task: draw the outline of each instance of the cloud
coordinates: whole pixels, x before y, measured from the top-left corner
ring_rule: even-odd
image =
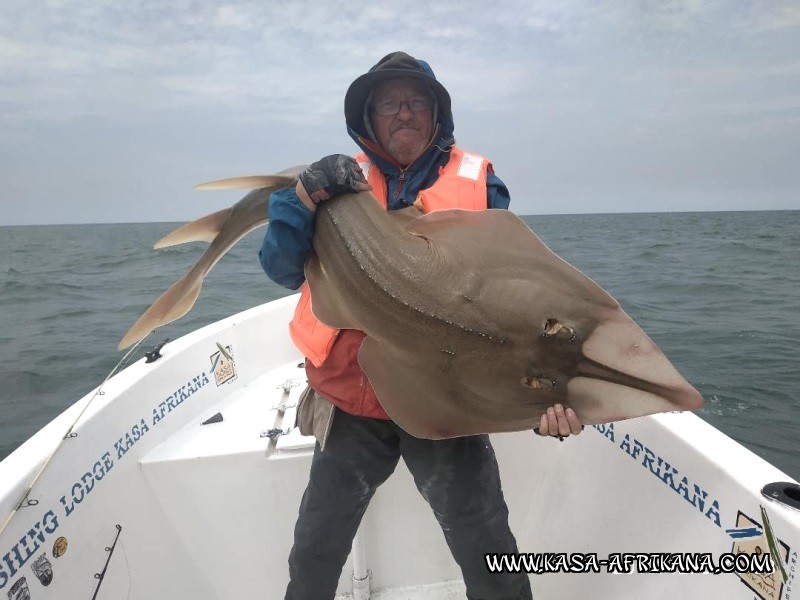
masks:
[[[800,181],[785,157],[800,154],[800,9],[787,0],[767,3],[678,1],[613,2],[499,0],[490,6],[475,1],[339,4],[319,1],[277,2],[189,0],[161,3],[147,0],[39,1],[3,0],[0,11],[0,181],[24,199],[20,211],[37,199],[66,194],[76,198],[69,214],[56,204],[52,214],[81,221],[77,206],[93,206],[93,212],[123,210],[83,195],[102,163],[106,186],[126,177],[131,161],[141,169],[156,169],[164,179],[146,192],[153,197],[179,177],[188,182],[238,174],[235,170],[311,160],[316,152],[349,151],[342,121],[342,99],[349,84],[385,53],[401,49],[428,60],[453,97],[457,139],[468,148],[489,154],[511,189],[529,189],[531,178],[547,190],[603,190],[639,190],[652,181],[665,188],[716,185],[720,191],[752,181],[754,186],[771,179],[787,189]],[[81,181],[68,191],[36,177],[42,171],[53,172],[55,181]],[[132,178],[126,197],[131,203],[144,194]],[[774,157],[766,166],[753,167],[753,156]],[[154,202],[152,214],[169,209]]]
[[[756,30],[762,30],[768,32],[773,32],[781,30],[791,30],[800,27],[800,6],[795,2],[785,1],[764,3],[754,2],[749,4],[749,8],[748,15],[751,19],[752,28]]]
[[[599,5],[576,2],[507,2],[488,12],[479,3],[410,4],[399,9],[380,4],[342,6],[324,2],[232,2],[220,5],[209,1],[154,4],[141,0],[129,2],[49,2],[39,11],[30,11],[30,3],[6,0],[0,34],[0,81],[3,85],[3,114],[19,119],[68,119],[88,115],[125,115],[167,109],[230,110],[245,119],[268,114],[289,121],[339,112],[339,103],[322,99],[327,88],[340,95],[350,81],[380,54],[402,48],[428,58],[458,92],[475,94],[477,106],[514,107],[514,102],[550,74],[567,82],[580,69],[641,69],[660,64],[693,62],[691,47],[681,48],[680,38],[714,17],[727,16],[719,3],[687,2],[613,3]],[[752,32],[776,22],[787,28],[798,11],[788,4],[734,15],[734,26],[754,20]],[[491,81],[493,85],[475,86],[474,81]],[[709,75],[701,59],[697,70]]]

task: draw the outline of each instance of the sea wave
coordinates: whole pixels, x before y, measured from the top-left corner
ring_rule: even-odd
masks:
[[[699,415],[796,478],[800,476],[800,457],[797,452],[800,370],[796,368],[800,350],[800,211],[777,212],[542,216],[524,218],[548,246],[606,288],[658,344],[681,372],[701,391],[707,402]],[[0,402],[0,458],[100,382],[121,357],[115,346],[129,326],[171,283],[184,274],[204,251],[204,244],[191,244],[154,251],[151,245],[177,225],[152,224],[21,227],[0,230],[0,376],[5,383]],[[209,276],[197,304],[189,315],[157,331],[151,339],[176,338],[197,327],[291,292],[268,281],[258,265],[259,234],[243,239]]]

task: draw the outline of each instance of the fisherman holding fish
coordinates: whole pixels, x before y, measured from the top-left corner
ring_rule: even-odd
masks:
[[[518,552],[516,542],[510,528],[497,465],[488,434],[432,441],[413,437],[391,420],[378,400],[356,357],[365,335],[356,329],[335,330],[318,321],[311,310],[311,300],[303,265],[312,251],[316,205],[336,196],[370,189],[387,211],[415,206],[425,213],[450,208],[473,210],[509,208],[509,192],[486,158],[456,147],[450,95],[426,63],[400,51],[388,55],[350,85],[344,100],[347,131],[363,151],[354,158],[343,155],[326,156],[301,173],[297,185],[274,192],[269,199],[270,222],[260,254],[262,266],[271,279],[290,289],[301,288],[301,297],[290,330],[294,342],[305,356],[309,384],[298,410],[298,424],[303,432],[317,437],[309,483],[301,502],[289,564],[290,576],[286,599],[332,600],[359,523],[375,490],[391,475],[402,455],[422,496],[430,504],[463,575],[469,599],[512,599],[533,597],[526,573],[490,573],[483,562],[485,552]],[[546,410],[538,424],[541,435],[564,436],[581,432],[581,424],[573,410],[557,405]]]

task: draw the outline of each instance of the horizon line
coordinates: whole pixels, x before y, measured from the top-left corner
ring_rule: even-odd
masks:
[[[639,211],[597,212],[585,212],[552,213],[548,212],[520,214],[510,210],[519,217],[560,216],[593,216],[626,215],[687,214],[732,213],[767,212],[800,212],[800,208],[779,208],[775,209],[740,209],[718,210],[695,210],[687,211],[683,210]],[[0,227],[23,227],[46,226],[79,225],[126,225],[149,224],[187,223],[192,221],[178,220],[153,220],[151,221],[112,221],[78,222],[38,223],[24,223],[0,224]]]

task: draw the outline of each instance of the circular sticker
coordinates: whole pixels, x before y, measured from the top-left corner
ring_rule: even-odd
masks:
[[[52,553],[55,558],[58,558],[65,554],[68,546],[67,538],[63,537],[58,537],[54,543]]]

